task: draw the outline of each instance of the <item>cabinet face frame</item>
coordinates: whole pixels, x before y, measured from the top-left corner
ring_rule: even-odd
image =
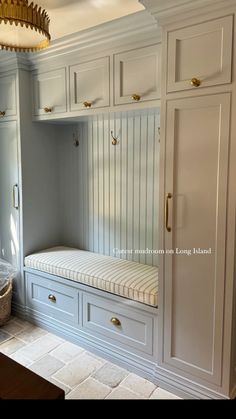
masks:
[[[146,101],[155,100],[160,99],[161,73],[161,44],[157,44],[149,46],[139,48],[128,51],[125,51],[114,55],[114,105],[118,105],[134,103],[140,103]],[[124,66],[125,60],[128,64],[128,62],[136,61],[145,59],[145,57],[154,57],[155,59],[156,71],[154,75],[155,81],[155,90],[150,91],[146,91],[145,82],[147,78],[144,73],[142,82],[144,86],[140,85],[135,89],[127,94],[123,93],[124,86],[123,85],[125,81],[124,74],[125,71]],[[131,97],[136,95],[140,96],[140,99],[137,101]],[[135,71],[135,63],[134,65],[134,73]],[[145,71],[145,67],[143,70]]]
[[[10,74],[6,75],[0,76],[0,112],[2,112],[6,114],[1,116],[0,117],[0,122],[7,120],[8,120],[8,116],[11,119],[17,115],[17,94],[16,75],[14,74]],[[5,93],[3,93],[3,92],[4,86],[5,84],[6,88],[10,90],[10,95],[9,92]]]
[[[65,67],[43,72],[34,72],[32,76],[32,83],[33,105],[33,114],[36,116],[43,116],[51,117],[56,114],[63,113],[67,112],[67,94],[66,90],[67,82],[67,75],[66,68]],[[54,93],[50,90],[47,94],[51,93],[52,97],[47,98],[47,103],[40,104],[40,89],[42,89],[39,83],[52,80],[56,80],[55,95],[59,92],[61,99],[61,103],[60,105],[56,103],[56,99],[54,99]]]
[[[217,185],[216,229],[215,234],[216,251],[214,285],[214,296],[208,296],[214,298],[214,311],[212,328],[209,333],[213,332],[212,346],[207,349],[212,358],[212,368],[209,369],[188,360],[182,357],[175,354],[176,336],[177,332],[174,328],[174,316],[179,314],[182,308],[176,310],[175,302],[175,289],[180,279],[174,277],[174,256],[165,254],[164,259],[163,295],[164,313],[163,322],[162,365],[176,373],[195,381],[197,377],[204,382],[221,385],[222,373],[223,322],[224,318],[224,295],[226,254],[220,250],[225,248],[226,243],[227,199],[228,167],[230,132],[231,93],[218,94],[198,97],[177,99],[167,102],[166,117],[165,175],[164,199],[170,192],[174,197],[169,203],[169,221],[172,231],[168,233],[165,228],[164,237],[164,249],[172,249],[175,245],[175,227],[173,223],[175,218],[173,212],[175,207],[173,203],[175,199],[175,169],[178,141],[178,111],[187,110],[203,109],[209,107],[219,107],[219,121],[215,121],[220,126],[218,146],[219,153],[217,163],[218,172]],[[192,311],[188,312],[186,307],[186,318],[192,316]],[[201,310],[200,301],[199,302],[199,310]],[[207,186],[207,182],[203,187]]]
[[[168,32],[167,75],[167,93],[188,90],[197,90],[203,88],[222,84],[231,83],[232,64],[233,16],[227,16],[225,17],[171,31]],[[206,54],[206,45],[208,40],[210,45],[215,42],[214,46],[216,51],[219,49],[219,59],[216,68],[212,68],[208,75],[208,67],[212,67],[212,50]],[[198,63],[205,63],[204,74],[198,74],[197,68]],[[186,49],[184,55],[183,46],[181,50],[181,43],[187,42],[191,43],[192,40],[192,49],[190,44],[185,46],[188,50],[188,55]],[[195,78],[201,82],[200,86],[194,87],[190,81]],[[188,72],[188,78],[181,76],[181,71]],[[200,44],[202,44],[203,55],[200,58]],[[217,44],[218,40],[216,36],[217,32],[221,44]],[[189,67],[187,69],[186,61],[186,53]],[[183,65],[181,69],[181,57],[184,61]],[[199,49],[196,54],[196,45]],[[181,51],[183,55],[181,56]]]
[[[86,111],[86,109],[91,109],[89,110],[110,106],[110,56],[105,56],[107,57],[97,58],[93,61],[83,62],[75,65],[71,65],[69,68],[70,80],[69,78],[70,106],[70,111],[76,111],[80,110]],[[95,75],[96,71],[100,77],[102,69],[102,84],[99,77],[97,79],[99,93],[100,97],[94,97],[93,92],[90,91],[91,85],[95,80],[94,76],[86,87],[86,84],[85,87],[86,93],[83,98],[77,98],[78,92],[77,93],[78,76],[79,74],[91,72],[91,75]]]

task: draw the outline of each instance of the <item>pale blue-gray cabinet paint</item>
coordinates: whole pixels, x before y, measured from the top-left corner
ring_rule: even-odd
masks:
[[[158,109],[137,114],[120,113],[116,114],[95,116],[86,121],[81,123],[70,132],[65,130],[61,132],[60,153],[61,215],[63,232],[62,236],[64,244],[95,252],[118,257],[150,265],[158,265],[157,255],[140,253],[135,253],[135,250],[140,251],[158,249],[158,215],[159,193],[159,116]],[[118,139],[117,146],[112,145],[111,130]],[[73,147],[72,133],[79,141],[79,147]]]

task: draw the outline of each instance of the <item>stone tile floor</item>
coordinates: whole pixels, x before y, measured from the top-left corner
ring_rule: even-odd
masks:
[[[3,327],[0,328],[0,351],[58,386],[64,389],[66,394],[66,399],[87,399],[91,400],[96,399],[178,399],[180,398],[160,388],[157,388],[154,384],[107,361],[83,349],[25,321],[12,317],[10,321]]]

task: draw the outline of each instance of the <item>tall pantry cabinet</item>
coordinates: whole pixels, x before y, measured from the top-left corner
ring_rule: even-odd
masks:
[[[233,1],[156,1],[148,0],[142,2],[154,14],[163,30],[162,48],[163,54],[161,113],[161,136],[162,150],[160,227],[162,226],[160,245],[165,251],[165,257],[160,261],[159,346],[158,371],[164,381],[170,385],[174,382],[177,387],[192,396],[211,397],[234,397],[236,393],[235,338],[232,333],[236,323],[233,311],[233,295],[235,240],[235,195],[236,127],[232,116],[235,111],[236,90],[235,79],[235,55],[232,49],[234,33],[233,28],[236,6]]]

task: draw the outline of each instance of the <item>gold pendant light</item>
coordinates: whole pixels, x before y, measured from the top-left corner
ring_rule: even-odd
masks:
[[[27,52],[36,51],[47,47],[50,41],[49,26],[50,21],[46,11],[32,3],[29,5],[28,0],[0,0],[0,49],[2,49],[20,52]]]

